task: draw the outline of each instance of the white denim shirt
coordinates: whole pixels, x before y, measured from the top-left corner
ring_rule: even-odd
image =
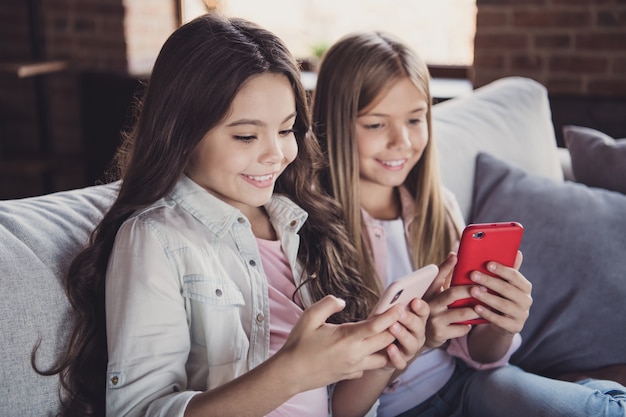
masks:
[[[248,220],[240,211],[211,195],[187,177],[183,177],[168,196],[131,216],[120,228],[115,241],[106,276],[106,310],[108,354],[106,405],[107,416],[182,416],[189,400],[199,392],[217,387],[245,373],[268,359],[270,331],[268,290],[257,245]],[[266,208],[291,266],[297,287],[302,281],[302,268],[297,259],[299,239],[298,233],[308,214],[284,196],[273,196]],[[305,306],[311,305],[311,298],[304,287],[302,295]]]

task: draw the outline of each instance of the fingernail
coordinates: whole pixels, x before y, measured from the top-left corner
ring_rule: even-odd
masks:
[[[488,265],[488,269],[493,272],[496,270],[496,266],[495,263],[491,262]]]

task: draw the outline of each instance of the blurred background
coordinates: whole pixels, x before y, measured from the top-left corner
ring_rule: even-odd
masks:
[[[120,141],[120,131],[132,123],[132,102],[140,93],[162,43],[177,26],[210,9],[252,20],[280,35],[314,80],[315,64],[324,50],[338,38],[353,30],[383,30],[395,33],[413,46],[425,59],[438,86],[436,101],[449,99],[502,77],[516,75],[533,78],[548,87],[556,136],[562,147],[561,125],[576,124],[595,128],[615,137],[626,137],[626,2],[619,0],[410,0],[382,1],[359,0],[0,0],[0,199],[24,197],[106,182],[105,172]]]

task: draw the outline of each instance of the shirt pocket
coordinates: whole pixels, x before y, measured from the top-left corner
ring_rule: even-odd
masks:
[[[209,366],[218,366],[240,360],[248,349],[249,341],[242,324],[242,312],[245,302],[243,295],[239,288],[228,277],[201,275],[196,274],[183,276],[183,296],[187,299],[190,310],[190,330],[192,343],[202,346],[206,348]]]

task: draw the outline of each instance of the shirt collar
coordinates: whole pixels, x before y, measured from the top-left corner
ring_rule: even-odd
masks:
[[[184,174],[170,195],[172,199],[216,234],[221,237],[227,233],[235,222],[245,217],[238,209],[211,194]],[[287,197],[275,194],[265,206],[275,227],[281,229],[285,227],[291,228],[297,232],[303,225],[308,215],[305,211]]]

